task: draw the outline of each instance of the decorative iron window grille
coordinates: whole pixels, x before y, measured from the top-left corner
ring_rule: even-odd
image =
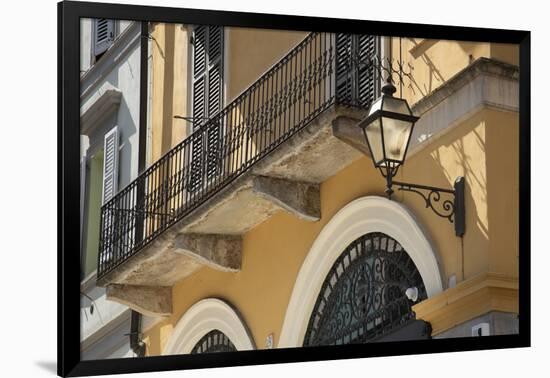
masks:
[[[193,133],[159,159],[103,206],[101,212],[100,252],[98,259],[98,281],[127,260],[166,230],[201,205],[333,105],[339,105],[367,108],[377,95],[379,90],[378,70],[370,66],[370,62],[379,61],[379,38],[372,36],[359,36],[316,32],[309,35],[232,102],[200,124]],[[208,146],[212,134],[221,135],[216,148],[193,148],[194,145]],[[209,170],[209,163],[216,160],[216,173],[202,179],[197,178],[197,172],[206,175]]]
[[[304,346],[333,345],[365,343],[376,339],[414,319],[415,315],[411,308],[413,303],[405,294],[406,289],[416,287],[418,291],[418,301],[425,299],[427,295],[419,272],[408,254],[396,240],[382,233],[369,233],[359,238],[350,244],[336,261],[329,272],[322,286],[308,325],[304,340]]]
[[[232,352],[237,351],[236,347],[224,333],[218,330],[212,330],[202,337],[192,349],[191,354],[213,353],[222,352]]]

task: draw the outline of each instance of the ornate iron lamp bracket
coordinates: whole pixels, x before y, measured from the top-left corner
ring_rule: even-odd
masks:
[[[453,190],[440,188],[429,186],[393,181],[392,184],[397,186],[398,190],[416,193],[424,199],[426,208],[431,208],[434,213],[443,218],[447,219],[454,224],[456,236],[463,237],[465,230],[465,217],[464,188],[465,182],[463,177],[458,177],[455,182]],[[452,199],[442,199],[442,195],[452,196]]]

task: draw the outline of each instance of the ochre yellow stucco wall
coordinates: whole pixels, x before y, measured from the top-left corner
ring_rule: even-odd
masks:
[[[415,103],[442,85],[474,61],[482,57],[491,58],[515,65],[519,65],[519,46],[512,44],[502,44],[461,41],[439,40],[416,38],[402,38],[392,37],[391,42],[391,58],[396,69],[400,60],[403,64],[403,72],[412,74],[411,77],[404,77],[402,83],[394,76],[394,81],[398,90],[396,94],[408,100],[410,105]]]
[[[152,78],[151,95],[151,163],[155,162],[165,153],[188,136],[192,129],[191,124],[187,121],[173,116],[192,116],[190,101],[191,95],[190,88],[192,81],[189,63],[191,54],[189,40],[192,30],[192,25],[156,23],[152,25],[150,33],[152,38],[150,46]],[[301,32],[226,27],[224,34],[225,43],[224,76],[224,99],[226,105],[261,76],[269,68],[285,55],[308,34]],[[235,108],[236,115],[231,114],[228,118],[233,119],[240,117],[239,108]]]
[[[484,272],[493,272],[506,277],[517,277],[518,214],[517,191],[518,182],[517,150],[518,124],[517,115],[484,108],[409,159],[397,179],[451,188],[455,176],[462,175],[466,176],[466,233],[462,239],[456,237],[452,225],[425,208],[421,199],[413,194],[396,193],[395,199],[409,207],[432,241],[440,262],[444,281],[454,274],[459,284]],[[286,309],[298,271],[312,244],[324,225],[346,204],[360,197],[370,195],[383,195],[384,181],[368,157],[363,157],[321,184],[321,221],[311,222],[298,219],[284,212],[280,212],[244,235],[244,245],[241,271],[237,273],[225,273],[203,268],[173,287],[173,315],[145,332],[148,355],[157,355],[161,353],[179,319],[191,305],[204,298],[215,297],[224,299],[236,307],[249,328],[258,348],[264,348],[266,336],[274,333],[274,345],[277,345]]]
[[[454,237],[454,230],[424,208],[422,201],[413,200],[410,194],[398,193],[396,197],[408,204],[421,223],[428,225],[433,242],[440,252],[449,251],[441,254],[445,276],[456,275],[458,282],[471,278],[482,272],[488,271],[505,273],[509,275],[517,276],[518,214],[518,153],[519,121],[516,113],[485,110],[474,115],[456,127],[433,145],[411,157],[398,175],[398,180],[409,182],[427,183],[441,187],[451,187],[455,178],[463,175],[466,180],[466,233],[462,239]],[[456,244],[450,249],[450,241]]]
[[[438,255],[444,281],[454,274],[459,285],[469,287],[487,272],[514,280],[518,273],[518,114],[484,109],[465,120],[439,139],[407,160],[396,180],[421,183],[450,188],[458,175],[466,177],[466,233],[463,239],[457,238],[452,225],[426,209],[421,198],[413,194],[396,193],[394,198],[408,206],[426,230]],[[173,315],[145,332],[148,355],[159,355],[169,339],[173,328],[188,308],[199,300],[210,297],[224,298],[239,310],[258,348],[264,348],[267,335],[273,332],[277,344],[286,309],[298,271],[313,242],[323,227],[339,209],[356,198],[368,195],[383,195],[384,183],[378,171],[373,170],[371,159],[364,157],[321,184],[321,221],[315,222],[300,220],[284,212],[280,212],[244,235],[244,248],[241,271],[237,273],[224,273],[207,268],[203,268],[173,287]],[[174,119],[174,115],[189,115],[189,26],[170,24],[154,24],[151,31],[152,79],[152,155],[154,161],[187,136],[190,128],[186,121]],[[392,59],[400,59],[414,67],[412,81],[406,78],[403,86],[397,85],[398,93],[412,104],[439,87],[477,58],[488,57],[514,64],[518,63],[518,47],[513,45],[414,39],[392,39]],[[306,33],[254,29],[226,28],[225,95],[227,104],[305,37]],[[440,299],[436,299],[438,317],[445,318]],[[434,305],[426,303],[423,312],[434,313]],[[438,332],[444,329],[445,323],[440,321]]]
[[[188,93],[187,89],[190,82],[188,76],[189,32],[189,27],[185,25],[157,23],[152,25],[150,32],[152,38],[150,43],[151,65],[151,150],[152,164],[164,154],[188,135],[189,126],[186,120],[174,118],[174,116],[190,116],[188,106]]]
[[[227,28],[226,33],[226,94],[228,103],[232,101],[253,84],[273,66],[285,56],[309,34],[303,32],[268,30],[244,28]],[[284,127],[289,122],[283,117],[296,111],[301,111],[298,104],[290,105],[286,113],[278,115],[272,115],[269,120],[263,120],[263,129],[271,130],[266,139],[266,132],[253,133],[259,126],[261,117],[251,117],[256,121],[247,123],[248,117],[251,113],[258,115],[262,113],[260,100],[274,97],[278,91],[282,91],[282,77],[278,77],[276,85],[273,77],[247,94],[252,101],[238,102],[226,116],[228,130],[229,134],[253,135],[247,142],[235,149],[232,156],[225,156],[234,170],[238,169],[240,164],[255,157],[267,142],[267,138],[275,139],[289,129]],[[315,99],[310,89],[310,106],[315,107]],[[288,64],[298,66],[298,56]],[[319,93],[319,85],[313,88]]]
[[[189,122],[173,116],[191,116],[191,111],[189,104],[190,93],[189,88],[191,82],[188,64],[190,55],[189,38],[193,26],[176,24],[154,23],[151,28],[152,85],[151,92],[151,133],[152,163],[187,136],[191,130]],[[440,86],[472,62],[481,57],[487,57],[518,65],[519,55],[518,45],[404,38],[392,38],[391,47],[391,58],[395,61],[402,59],[406,72],[412,72],[413,78],[404,77],[402,86],[397,82],[398,94],[413,104]],[[302,40],[308,33],[302,32],[227,27],[225,33],[225,104],[230,102]],[[414,68],[410,71],[409,64]]]
[[[228,52],[227,57],[228,64],[227,68],[228,77],[226,77],[227,85],[227,99],[230,101],[252,84],[266,71],[275,63],[283,57],[296,45],[304,39],[307,34],[303,32],[240,28],[228,28],[226,47]]]

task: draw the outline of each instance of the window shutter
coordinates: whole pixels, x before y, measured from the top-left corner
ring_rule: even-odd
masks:
[[[223,27],[213,26],[209,28],[208,55],[208,118],[210,118],[222,110],[223,96]],[[221,160],[221,145],[222,131],[221,118],[218,122],[210,123],[207,132],[207,162],[206,171],[207,179],[212,179],[219,173]]]
[[[220,27],[209,27],[208,52],[208,116],[209,118],[221,110],[223,98],[223,69],[222,65],[223,61],[223,29]]]
[[[338,33],[336,36],[336,91],[337,100],[341,103],[359,106],[368,106],[375,97],[377,89],[377,77],[376,70],[373,66],[369,64],[370,59],[377,53],[377,37],[369,35],[356,35],[352,34]]]
[[[207,26],[198,26],[194,29],[193,36],[193,67],[192,106],[193,132],[199,129],[207,115],[206,108],[207,70]],[[192,137],[192,155],[190,184],[188,189],[192,192],[199,190],[202,184],[203,168],[203,146],[201,133],[194,133]]]
[[[357,80],[358,84],[357,89],[358,90],[357,97],[359,106],[365,107],[370,105],[377,95],[377,90],[378,76],[376,70],[373,65],[367,64],[375,55],[377,50],[377,37],[369,35],[357,35],[358,54],[359,60],[361,63],[358,68],[358,76]]]
[[[104,204],[110,200],[116,194],[118,187],[118,150],[119,146],[118,139],[118,129],[116,126],[106,134],[104,138],[104,156],[103,179],[103,189],[102,204]]]
[[[222,110],[223,102],[223,28],[215,26],[198,26],[194,29],[193,46],[193,85],[192,104],[193,132],[205,125],[206,120]],[[195,191],[202,187],[204,178],[211,179],[219,172],[221,135],[221,124],[208,123],[206,130],[193,136],[192,149],[192,165],[189,191]]]
[[[101,18],[94,20],[94,35],[93,52],[96,57],[106,51],[112,43],[114,39],[114,20]]]
[[[352,66],[353,68],[352,43],[352,34],[338,33],[336,35],[336,98],[338,102],[351,105],[353,97],[353,73]]]

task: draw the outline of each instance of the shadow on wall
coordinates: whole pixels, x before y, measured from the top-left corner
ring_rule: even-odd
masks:
[[[426,208],[423,199],[413,193],[395,192],[395,199],[407,206],[425,229],[437,252],[444,283],[454,274],[458,283],[485,271],[514,274],[517,269],[517,199],[513,199],[517,194],[517,115],[484,108],[408,159],[396,180],[451,189],[456,177],[464,176],[466,180],[466,233],[463,238],[456,237],[453,225]],[[180,318],[193,303],[208,297],[222,297],[237,307],[248,325],[258,345],[262,345],[265,335],[274,332],[276,345],[289,297],[302,262],[319,232],[338,210],[354,199],[374,195],[383,195],[383,179],[368,157],[358,160],[321,185],[322,219],[318,222],[304,222],[282,212],[258,226],[245,237],[245,252],[243,256],[243,269],[237,273],[218,272],[205,267],[174,286],[174,309],[172,317],[163,320],[156,326],[154,332],[147,332],[147,353],[159,354]]]
[[[440,171],[444,172],[451,185],[456,177],[452,177],[445,168],[450,165],[458,166],[463,173],[457,175],[465,175],[467,188],[466,195],[466,201],[470,202],[475,208],[476,218],[474,222],[486,239],[489,235],[487,213],[487,172],[482,160],[486,160],[485,134],[486,128],[486,121],[482,121],[467,133],[447,146],[441,146],[437,149],[432,150],[431,155],[435,161],[439,166]]]
[[[405,203],[428,229],[442,260],[446,280],[455,273],[458,282],[485,271],[498,272],[517,276],[518,214],[518,150],[517,146],[518,130],[517,115],[486,109],[477,113],[461,125],[431,144],[424,150],[410,158],[399,175],[402,181],[451,188],[457,176],[464,176],[466,183],[465,199],[466,209],[466,233],[462,239],[454,236],[454,227],[444,219],[438,217],[425,207],[425,202],[413,193],[397,193],[399,200]]]
[[[151,37],[152,45],[151,55],[153,71],[151,95],[153,100],[152,110],[155,123],[160,121],[160,124],[154,124],[152,130],[152,151],[153,161],[157,160],[161,156],[166,152],[172,148],[173,126],[174,120],[173,115],[174,79],[175,36],[177,24],[155,24],[150,31],[150,35],[155,35],[156,37]]]
[[[407,38],[401,51],[404,60],[406,61],[408,56],[413,59],[410,62],[412,65],[410,80],[408,87],[416,101],[428,95],[446,82],[462,69],[468,66],[478,58],[482,56],[489,56],[488,51],[488,44],[484,43],[461,41],[445,41],[424,39],[417,42],[414,38]],[[442,47],[452,48],[452,53],[448,54],[441,54]],[[439,62],[434,60],[433,57],[439,58]],[[433,46],[435,51],[430,52]],[[445,47],[440,45],[445,43]],[[445,67],[444,71],[441,67]]]
[[[516,113],[485,109],[481,110],[462,123],[460,130],[455,129],[428,147],[430,159],[411,157],[401,173],[406,181],[434,184],[436,186],[451,187],[457,176],[466,176],[466,234],[462,240],[458,239],[460,252],[455,254],[453,266],[461,266],[460,272],[446,270],[446,274],[457,274],[457,278],[467,278],[483,271],[501,272],[513,276],[518,275],[518,237],[519,179],[518,156],[519,121]],[[410,58],[414,68],[409,88],[413,99],[428,95],[454,76],[458,72],[482,56],[493,57],[517,65],[517,46],[461,41],[447,41],[421,40],[410,38],[403,41],[402,53],[405,60]],[[434,236],[438,249],[447,248],[453,235],[440,228],[450,228],[441,221],[439,227],[428,218],[429,228],[446,237]],[[410,193],[404,197],[401,193],[400,197],[415,207],[414,202],[424,204],[419,197],[412,201]],[[424,219],[426,210],[414,208],[417,213]],[[451,253],[444,253],[444,260],[449,261]],[[449,54],[439,54],[443,49],[447,49]]]
[[[445,82],[446,80],[441,73],[436,67],[432,60],[427,56],[427,51],[439,41],[435,40],[425,40],[420,43],[416,42],[414,38],[408,38],[409,42],[414,46],[411,50],[411,54],[414,59],[421,58],[422,62],[428,67],[429,73],[427,82],[420,86],[414,78],[414,74],[410,78],[410,82],[409,86],[414,96],[418,92],[423,97],[432,92],[434,88],[439,86]],[[434,86],[434,79],[438,83]]]
[[[425,207],[425,202],[413,193],[395,192],[395,199],[405,204],[425,228],[438,254],[444,281],[448,282],[450,275],[456,275],[457,283],[484,271],[501,272],[517,275],[518,153],[518,125],[517,114],[482,109],[416,154],[410,157],[400,171],[396,180],[446,188],[452,188],[455,179],[460,175],[466,178],[466,233],[463,238],[456,237],[453,225],[441,218]],[[245,285],[259,277],[251,277],[250,271],[243,267],[243,271],[232,275],[205,270],[196,273],[174,289],[186,292],[189,298],[175,302],[174,315],[160,322],[156,327],[159,331],[148,333],[147,351],[159,351],[175,325],[190,304],[207,296],[227,297],[245,314],[250,313],[250,304],[255,300],[261,303],[265,296],[264,288],[271,289],[270,284],[273,280],[269,274],[262,276],[266,282],[254,281],[257,285]],[[341,191],[330,201],[336,205],[326,212],[326,200],[322,198],[323,218],[321,223],[299,225],[304,230],[298,241],[313,239],[322,225],[342,206],[355,198],[368,195],[383,195],[382,178],[373,168],[370,159],[364,158],[344,170],[356,173],[359,163],[363,177],[348,178],[350,185],[344,190],[338,189],[338,184],[330,179],[323,183],[323,193],[329,191],[328,187]],[[426,52],[432,46],[428,44],[418,51],[419,58],[426,65],[429,79],[421,85],[416,82],[416,90],[425,95],[437,88],[452,76],[440,71]],[[459,49],[466,53],[459,59],[467,59],[460,64],[465,67],[478,44],[467,42],[458,42]],[[266,334],[264,327],[254,316],[246,321],[257,336]],[[247,107],[236,107],[230,118],[242,124],[244,115],[249,113]],[[285,298],[269,298],[274,305],[288,300],[279,285],[271,294]],[[263,311],[274,312],[280,308],[268,305],[254,309],[256,316]],[[264,267],[257,264],[255,268],[262,268],[271,273],[284,271],[277,266]],[[204,284],[206,292],[194,293],[184,290]],[[245,299],[234,293],[244,288],[250,291]],[[253,258],[245,256],[242,263],[247,263]],[[289,224],[296,224],[294,220],[288,219]],[[337,180],[348,174],[344,172]],[[263,229],[255,231],[258,236]],[[285,236],[279,238],[284,242]]]
[[[117,116],[117,122],[119,129],[119,140],[121,143],[119,147],[119,190],[129,184],[139,172],[138,171],[137,162],[138,158],[137,153],[138,146],[131,143],[130,138],[134,136],[138,136],[138,121],[133,118],[125,96],[122,96]]]

